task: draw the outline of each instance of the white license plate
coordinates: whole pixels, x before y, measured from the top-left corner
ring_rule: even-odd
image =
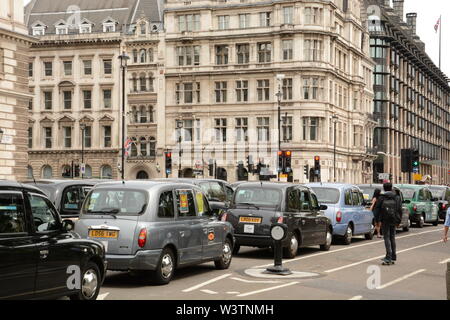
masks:
[[[254,232],[254,227],[256,226],[252,225],[244,225],[244,233],[249,233],[253,234]]]

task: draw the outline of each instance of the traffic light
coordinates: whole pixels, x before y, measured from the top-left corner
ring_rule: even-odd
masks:
[[[412,163],[412,172],[417,173],[419,173],[420,169],[420,159],[419,152],[417,149],[413,149],[415,150],[412,150],[412,159],[411,157]]]
[[[284,152],[285,158],[285,162],[284,171],[282,172],[286,173],[290,173],[292,170],[291,162],[292,158],[292,152],[290,151],[286,151]]]
[[[284,170],[284,152],[282,151],[278,151],[278,172],[283,172]]]
[[[309,165],[305,165],[304,168],[304,173],[307,178],[309,177]]]
[[[253,160],[251,155],[248,155],[247,158],[247,163],[248,173],[252,173],[254,171],[254,167]]]
[[[316,171],[320,171],[320,156],[315,156],[314,159],[314,170]]]
[[[172,153],[170,152],[165,152],[165,168],[166,176],[168,176],[172,171]]]
[[[401,171],[404,173],[410,173],[412,170],[412,149],[402,149],[401,152]]]
[[[208,167],[209,171],[209,176],[214,176],[214,160],[211,159],[210,158]]]

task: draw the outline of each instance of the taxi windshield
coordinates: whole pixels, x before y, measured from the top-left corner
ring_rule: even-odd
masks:
[[[124,215],[139,215],[145,212],[148,201],[146,194],[142,191],[128,190],[103,190],[93,190],[88,196],[83,206],[83,213],[87,214]]]
[[[281,205],[282,194],[280,190],[271,188],[251,187],[242,187],[244,188],[239,188],[236,192],[234,200],[235,205],[253,205],[258,207],[262,206],[275,207]]]
[[[413,199],[415,194],[415,190],[414,189],[406,188],[400,188],[400,189],[403,194],[404,199]]]
[[[324,188],[312,187],[312,188],[316,195],[318,199],[319,203],[335,204],[338,203],[340,195],[340,191],[338,189],[334,188]]]

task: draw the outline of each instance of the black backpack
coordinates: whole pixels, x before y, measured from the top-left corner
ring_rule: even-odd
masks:
[[[389,195],[385,195],[383,199],[382,206],[381,205],[382,211],[382,220],[389,223],[393,223],[397,224],[401,222],[401,218],[399,217],[398,208],[397,198]]]

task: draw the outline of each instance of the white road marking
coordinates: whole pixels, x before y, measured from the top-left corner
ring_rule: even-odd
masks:
[[[207,285],[215,282],[226,278],[232,275],[233,274],[229,273],[212,279],[194,286],[190,288],[181,291],[184,292],[190,292],[198,289]]]
[[[360,296],[355,296],[347,300],[362,300],[363,296],[358,295]]]
[[[203,289],[201,290],[199,291],[201,291],[208,294],[217,294],[217,292],[211,290]]]
[[[380,256],[374,257],[357,262],[351,264],[336,268],[325,271],[326,273],[330,273],[338,271],[355,266],[368,262],[385,257],[385,255]],[[430,243],[428,243],[410,248],[398,251],[397,254],[417,249],[435,244],[443,242],[440,239],[439,241],[435,241]]]
[[[330,254],[336,253],[338,252],[350,250],[375,244],[378,244],[384,241],[381,239],[359,245],[351,246],[335,250],[331,250],[326,252],[321,252],[316,254],[312,254],[307,256],[300,257],[288,260],[283,260],[283,264],[289,263],[301,260],[315,257]],[[406,235],[404,236],[396,237],[397,240],[405,238],[424,234],[441,231],[442,230],[432,230],[430,231],[426,231],[419,233]],[[261,268],[271,266],[274,264],[272,263],[270,264],[263,265],[252,267],[255,268]]]
[[[274,290],[285,287],[291,286],[296,284],[299,282],[291,282],[289,283],[277,286],[264,289],[253,291],[237,295],[239,297],[243,297],[255,294],[269,291]]]
[[[445,260],[444,260],[438,263],[443,264],[447,264],[445,263],[450,262],[450,258]]]
[[[236,295],[240,294],[240,292],[236,292],[232,291],[230,292],[225,292],[228,294]]]
[[[109,292],[107,292],[103,294],[97,296],[97,300],[104,300],[109,294]]]
[[[425,269],[421,269],[404,276],[392,281],[385,284],[381,286],[376,287],[376,289],[380,290],[395,284],[407,279],[415,275],[423,272],[427,270]]]
[[[248,280],[235,277],[232,277],[231,279],[242,282],[249,283],[279,283],[282,281],[270,280],[264,281],[252,280]]]

